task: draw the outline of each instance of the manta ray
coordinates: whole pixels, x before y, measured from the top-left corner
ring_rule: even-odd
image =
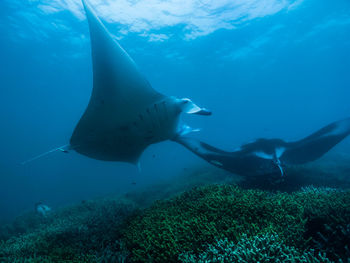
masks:
[[[179,135],[174,140],[181,144],[200,157],[212,164],[227,171],[244,176],[256,176],[279,173],[284,176],[284,167],[292,165],[298,165],[307,163],[318,159],[326,153],[337,144],[350,134],[350,117],[330,124],[301,140],[292,142],[287,142],[281,139],[259,139],[251,143],[243,145],[235,151],[230,152],[219,149],[199,140],[184,136]]]
[[[166,96],[153,89],[147,79],[142,75],[134,61],[109,32],[88,4],[84,0],[82,1],[86,13],[90,32],[93,73],[93,88],[89,104],[77,125],[70,139],[70,148],[81,154],[94,159],[109,161],[122,161],[137,164],[142,153],[149,145],[173,138],[177,133],[179,125],[179,117],[182,112],[193,114],[206,115],[212,114],[207,109],[199,107],[187,98],[180,99],[170,96]]]
[[[188,98],[178,98],[171,96],[166,96],[153,89],[134,61],[111,34],[96,15],[88,3],[82,0],[89,26],[93,72],[93,88],[89,103],[84,113],[75,128],[68,144],[54,149],[23,162],[24,164],[56,151],[68,152],[68,150],[73,150],[81,154],[97,160],[126,162],[139,165],[139,158],[145,149],[152,144],[171,139],[177,135],[179,129],[183,130],[184,124],[180,125],[180,114],[184,112],[190,114],[211,115],[210,111],[195,104]],[[188,132],[193,130],[188,128]]]
[[[280,139],[260,139],[255,142],[241,146],[238,150],[230,152],[221,150],[206,143],[186,136],[189,132],[194,131],[188,125],[180,125],[180,116],[182,112],[191,114],[210,115],[210,111],[195,104],[188,98],[178,98],[164,95],[154,90],[150,84],[140,71],[134,61],[109,32],[88,4],[84,0],[82,1],[86,14],[90,32],[93,73],[93,87],[90,100],[84,113],[73,131],[69,144],[56,148],[22,163],[26,163],[58,150],[65,152],[72,150],[96,160],[126,162],[138,165],[141,154],[149,145],[167,140],[172,140],[181,144],[205,160],[218,167],[237,174],[248,176],[277,173],[284,174],[284,166],[301,164],[315,160],[319,158],[347,136],[350,132],[350,118],[330,124],[311,135],[301,140],[293,142],[286,142]]]

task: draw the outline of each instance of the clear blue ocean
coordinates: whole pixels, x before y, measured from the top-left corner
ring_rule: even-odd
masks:
[[[229,151],[260,138],[279,138],[286,141],[300,140],[332,122],[350,117],[350,4],[349,0],[327,1],[305,0],[130,0],[88,0],[90,6],[115,39],[133,59],[142,73],[156,91],[166,95],[187,98],[212,112],[211,116],[181,114],[181,119],[191,127],[202,129],[191,136],[225,151]],[[0,143],[1,147],[0,170],[0,224],[10,224],[17,216],[34,211],[34,205],[41,201],[54,211],[76,203],[130,193],[150,191],[146,196],[177,184],[205,181],[215,183],[214,177],[218,174],[227,181],[239,177],[214,166],[179,144],[169,140],[150,145],[141,155],[139,167],[126,162],[108,162],[86,157],[71,149],[68,154],[56,151],[24,165],[22,162],[69,142],[72,133],[88,104],[93,86],[93,74],[89,26],[81,0],[0,0]],[[322,181],[330,173],[338,173],[330,187],[350,185],[350,137],[343,140],[315,162],[301,166],[309,172],[322,173]],[[129,239],[126,243],[135,262],[146,262],[134,251]],[[149,257],[150,262],[177,262],[161,257]],[[319,182],[317,174],[303,185],[314,185]],[[64,262],[50,258],[50,262]],[[122,262],[116,259],[107,262]],[[153,186],[163,184],[159,189]]]

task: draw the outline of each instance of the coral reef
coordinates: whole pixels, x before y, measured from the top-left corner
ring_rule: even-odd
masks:
[[[199,167],[190,169],[188,168],[181,174],[171,179],[171,181],[165,180],[149,186],[126,193],[125,197],[130,200],[136,203],[140,207],[144,208],[151,205],[154,201],[167,199],[184,192],[190,190],[194,187],[203,186],[217,183],[224,184],[232,184],[236,183],[239,179],[235,176],[223,170],[215,168],[209,166],[204,169]]]
[[[309,238],[313,247],[319,250],[326,252],[328,257],[333,260],[337,260],[340,258],[346,262],[350,255],[347,244],[350,244],[350,231],[349,227],[350,223],[350,192],[348,191],[338,190],[330,188],[320,188],[310,187],[294,194],[295,198],[304,208],[304,215],[308,220],[306,224],[306,230],[304,234],[305,238]]]
[[[137,262],[147,262],[151,259],[155,262],[178,262],[178,255],[189,253],[193,255],[199,255],[206,250],[205,244],[212,244],[217,240],[227,239],[235,244],[239,243],[244,235],[247,239],[253,239],[264,234],[277,235],[279,240],[286,246],[291,247],[306,257],[302,252],[306,249],[315,248],[315,261],[319,252],[326,253],[328,259],[347,262],[347,245],[348,232],[342,227],[343,237],[339,239],[339,233],[331,234],[324,234],[328,239],[320,240],[320,233],[326,233],[323,225],[336,226],[350,223],[350,191],[338,191],[334,189],[310,187],[298,192],[290,194],[282,193],[273,193],[257,190],[246,190],[230,185],[212,185],[210,186],[196,188],[170,200],[158,202],[135,217],[130,219],[124,237],[132,259]],[[314,240],[318,240],[317,246]],[[333,244],[328,243],[333,240]]]
[[[238,243],[231,242],[226,239],[216,241],[208,246],[208,247],[204,252],[197,256],[194,254],[189,253],[185,254],[180,254],[179,260],[184,263],[205,263],[209,262],[213,263],[232,262],[248,263],[255,262],[265,263],[269,262],[282,263],[306,262],[311,263],[330,263],[331,261],[325,257],[325,255],[320,253],[316,254],[314,250],[305,251],[301,252],[295,248],[284,244],[283,240],[280,240],[277,234],[265,234],[258,236],[254,236],[251,240],[244,234]]]
[[[43,217],[39,215],[33,211],[32,211],[21,215],[14,219],[12,223],[10,224],[2,224],[0,227],[0,240],[6,240],[15,235],[18,235],[31,232],[39,227],[43,224],[46,224],[53,221],[51,220],[55,219],[51,217]]]
[[[185,185],[186,191],[181,191],[181,183],[167,188],[165,184],[128,195],[87,201],[56,210],[44,218],[31,212],[19,217],[10,225],[2,226],[0,230],[0,262],[138,262],[258,262],[350,262],[349,248],[350,240],[350,191],[326,187],[307,186],[294,193],[271,192],[260,190],[248,190],[229,184],[213,184],[190,188],[189,184]],[[223,175],[219,179],[227,182],[227,178]],[[170,198],[163,200],[153,202],[158,198]]]
[[[342,225],[337,225],[332,227],[325,223],[324,226],[318,233],[318,237],[313,237],[312,241],[314,244],[313,246],[319,250],[324,252],[329,255],[331,259],[337,260],[335,259],[342,258],[345,262],[347,259],[350,263],[350,224]]]
[[[169,201],[157,202],[150,208],[145,210],[143,214],[135,217],[129,224],[125,234],[127,246],[131,250],[132,260],[145,262],[150,257],[154,258],[156,262],[176,262],[179,254],[187,251],[202,252],[204,243],[212,243],[216,239],[227,238],[232,241],[237,242],[243,234],[254,236],[258,234],[274,231],[288,244],[293,244],[300,247],[304,246],[303,234],[306,221],[303,217],[303,208],[295,201],[291,195],[281,193],[277,195],[257,190],[243,190],[235,186],[225,185],[213,185],[209,186],[196,188]]]
[[[32,262],[44,262],[49,259],[52,262],[68,261],[71,262],[96,262],[104,258],[110,258],[112,253],[114,257],[118,257],[122,258],[125,253],[122,246],[118,243],[124,218],[134,212],[134,206],[129,203],[122,202],[118,200],[103,200],[89,201],[62,209],[50,215],[47,222],[37,225],[37,227],[20,235],[16,235],[0,243],[0,262],[21,262],[25,261]]]

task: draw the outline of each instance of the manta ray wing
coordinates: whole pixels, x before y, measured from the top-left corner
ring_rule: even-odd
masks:
[[[140,72],[132,59],[111,35],[87,3],[83,2],[86,13],[90,31],[93,72],[93,88],[89,104],[74,131],[70,141],[72,149],[80,153],[96,159],[112,161],[123,161],[136,163],[144,149],[150,144],[160,139],[150,132],[156,121],[154,115],[163,110],[163,115],[167,115],[164,111],[166,97],[154,90],[146,79]],[[165,119],[169,116],[161,116]],[[172,121],[176,123],[176,118]]]
[[[282,175],[284,174],[283,165],[290,165],[301,164],[313,161],[319,158],[350,134],[350,118],[332,123],[303,139],[295,142],[288,143],[280,139],[260,139],[252,143],[242,145],[239,150],[232,152],[227,152],[195,139],[179,136],[175,140],[203,159],[218,167],[226,170],[230,172],[246,176],[255,176],[259,175],[280,173]]]
[[[273,160],[259,157],[260,156],[255,155],[253,151],[239,150],[232,152],[224,151],[208,144],[193,138],[181,136],[177,136],[174,140],[184,146],[198,156],[208,162],[217,167],[233,173],[248,177],[253,176],[257,176],[272,173],[279,173],[280,170]]]
[[[337,144],[350,134],[350,118],[348,118],[343,120],[331,123],[307,137],[299,141],[289,143],[285,151],[280,158],[283,163],[288,164],[301,164],[313,161],[321,157]]]

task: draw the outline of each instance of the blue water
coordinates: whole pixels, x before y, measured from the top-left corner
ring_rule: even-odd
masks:
[[[184,116],[186,123],[193,127],[203,129],[197,137],[217,146],[228,150],[260,137],[270,138],[277,137],[287,140],[298,139],[333,121],[350,116],[350,4],[349,0],[329,1],[306,0],[286,1],[269,0],[265,1],[216,1],[212,0],[164,1],[107,1],[89,0],[91,4],[111,32],[118,38],[120,43],[133,58],[154,88],[164,94],[190,98],[196,103],[212,110],[214,114],[210,117],[194,116]],[[41,200],[53,207],[80,200],[113,193],[123,193],[133,188],[171,178],[187,167],[207,164],[181,146],[171,142],[165,142],[149,147],[141,157],[141,174],[133,165],[97,161],[72,152],[68,154],[55,153],[21,167],[21,162],[43,152],[67,143],[76,124],[88,103],[92,86],[92,71],[88,25],[79,0],[30,1],[2,0],[0,4],[0,142],[1,148],[0,169],[0,221],[5,220],[33,207],[34,203]],[[331,151],[350,154],[350,142],[349,137]],[[131,185],[134,180],[138,186]]]

